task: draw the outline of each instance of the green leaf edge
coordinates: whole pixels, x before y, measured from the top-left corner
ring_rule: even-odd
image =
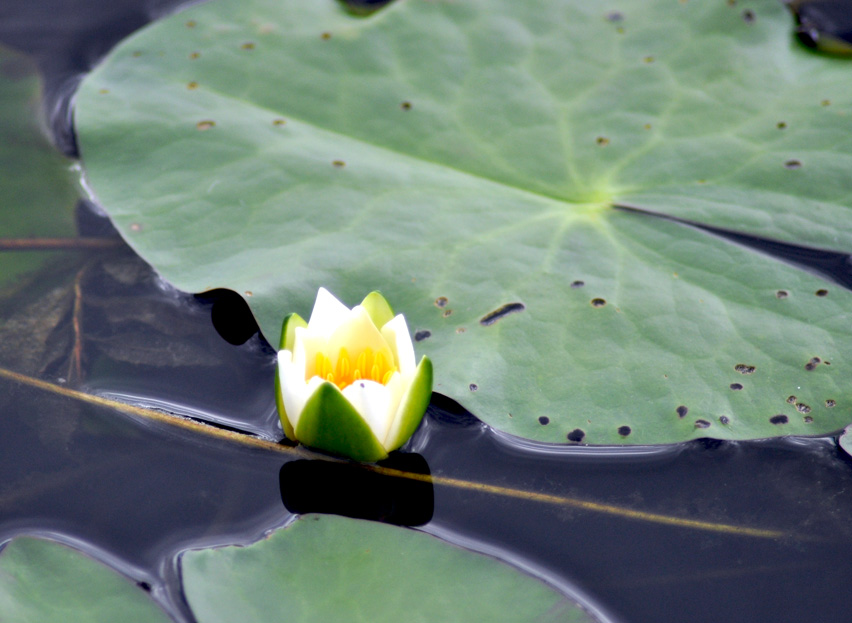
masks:
[[[432,362],[427,356],[423,356],[415,372],[415,376],[411,385],[403,397],[398,410],[398,418],[402,421],[395,436],[387,439],[385,446],[389,452],[397,449],[410,439],[420,424],[431,400],[433,381],[433,369]]]
[[[307,328],[307,322],[300,316],[296,312],[286,315],[283,321],[279,346],[279,350],[288,350],[292,351],[295,341],[295,331],[297,327]],[[276,362],[274,387],[277,411],[285,434],[287,438],[293,441],[297,441],[294,430],[285,411],[281,389],[280,378],[280,370]]]
[[[366,422],[336,386],[329,382],[323,382],[308,400],[300,416],[295,432],[296,439],[307,446],[364,462],[374,462],[387,458],[388,452],[374,434]]]
[[[296,313],[286,315],[283,321],[279,346],[279,350],[289,350],[292,352],[295,341],[295,331],[297,327],[307,328],[308,324],[303,318]]]
[[[284,406],[280,380],[280,370],[276,362],[275,378],[274,381],[274,387],[277,411],[286,437],[293,441],[297,441],[294,430],[289,420]]]

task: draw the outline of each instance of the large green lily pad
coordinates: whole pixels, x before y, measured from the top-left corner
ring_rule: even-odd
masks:
[[[831,432],[849,423],[852,400],[852,295],[789,265],[687,225],[615,208],[620,205],[813,247],[851,251],[852,64],[802,49],[791,35],[792,18],[777,0],[688,2],[616,0],[606,5],[578,0],[399,1],[367,18],[350,17],[335,0],[213,0],[151,26],[125,41],[84,81],[77,100],[76,124],[89,184],[131,245],[179,288],[194,291],[227,286],[246,296],[268,341],[276,343],[285,312],[308,314],[318,286],[325,286],[350,305],[379,288],[419,334],[417,349],[435,362],[435,390],[451,397],[500,430],[536,440],[600,443],[662,443],[706,436],[738,439]]]
[[[186,597],[199,623],[231,623],[238,620],[253,623],[271,623],[285,620],[300,623],[366,622],[377,623],[454,621],[525,622],[589,622],[594,620],[566,597],[545,584],[495,560],[448,545],[428,535],[388,525],[334,516],[307,515],[265,540],[248,547],[231,547],[187,552],[182,559],[182,577]]]
[[[78,195],[70,170],[70,161],[60,156],[44,134],[40,122],[41,78],[32,59],[0,45],[0,238],[18,238],[72,236],[74,232],[73,209]],[[4,252],[0,256],[0,290],[10,287],[21,288],[21,276],[43,264],[50,253]]]
[[[172,619],[137,585],[101,564],[66,546],[49,540],[29,537],[19,537],[7,544],[0,554],[0,619],[5,623],[108,623],[169,623]]]

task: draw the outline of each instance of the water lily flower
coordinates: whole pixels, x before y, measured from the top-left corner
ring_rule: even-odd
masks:
[[[308,323],[296,314],[287,315],[283,324],[276,379],[276,392],[279,415],[286,435],[291,439],[312,447],[361,461],[379,461],[405,443],[418,427],[430,400],[432,384],[432,364],[425,355],[416,366],[413,346],[406,322],[402,315],[394,315],[390,305],[380,293],[372,292],[358,305],[349,309],[325,289],[320,288]]]

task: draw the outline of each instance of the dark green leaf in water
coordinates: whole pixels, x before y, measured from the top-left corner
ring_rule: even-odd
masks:
[[[89,183],[131,245],[177,286],[191,292],[226,286],[245,296],[269,342],[276,345],[285,313],[308,314],[318,287],[325,286],[349,305],[380,289],[419,337],[416,348],[435,362],[435,391],[448,395],[496,428],[535,440],[594,443],[663,443],[705,436],[738,439],[833,432],[851,420],[852,295],[797,268],[685,224],[618,209],[619,205],[801,245],[851,252],[852,82],[845,60],[811,54],[790,36],[792,17],[777,1],[727,2],[617,1],[607,6],[576,0],[430,2],[400,0],[366,18],[350,16],[335,0],[214,0],[155,24],[127,40],[83,82],[77,101],[77,130]]]
[[[428,535],[394,526],[334,516],[307,515],[265,540],[248,547],[235,547],[187,552],[182,559],[182,579],[187,599],[199,623],[276,623],[286,620],[292,623],[330,623],[467,622],[587,622],[592,620],[583,610],[546,584],[493,559],[448,545]]]
[[[41,81],[34,63],[25,56],[0,45],[0,238],[58,237],[74,235],[73,208],[78,196],[69,168],[71,163],[58,154],[44,135],[40,122]],[[42,265],[52,254],[42,253],[0,251],[0,294],[25,287],[23,275]]]
[[[27,537],[19,537],[10,542],[0,553],[0,619],[5,623],[138,623],[170,623],[171,619],[155,603],[142,588],[109,568],[68,547],[52,541]]]
[[[41,81],[34,63],[27,57],[0,45],[0,239],[14,240],[26,247],[29,240],[36,238],[69,237],[75,234],[73,208],[78,195],[69,172],[70,162],[59,155],[44,135],[40,123]],[[0,363],[29,374],[40,374],[50,363],[66,356],[70,348],[69,334],[58,338],[52,334],[55,329],[70,312],[74,294],[67,278],[76,270],[76,262],[67,260],[57,252],[9,250],[0,244]],[[50,264],[52,274],[38,270]]]

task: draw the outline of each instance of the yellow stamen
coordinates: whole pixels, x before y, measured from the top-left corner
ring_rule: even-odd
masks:
[[[320,352],[316,353],[313,374],[306,370],[306,381],[312,376],[318,376],[342,389],[355,382],[363,379],[375,381],[386,385],[397,369],[382,352],[375,353],[368,347],[358,355],[353,366],[352,360],[346,348],[341,348],[338,354],[336,364],[333,365],[331,359],[324,353]]]
[[[348,353],[346,349],[342,347],[339,352],[338,359],[335,371],[336,376],[342,379],[345,379],[349,377],[351,370],[351,365]]]

